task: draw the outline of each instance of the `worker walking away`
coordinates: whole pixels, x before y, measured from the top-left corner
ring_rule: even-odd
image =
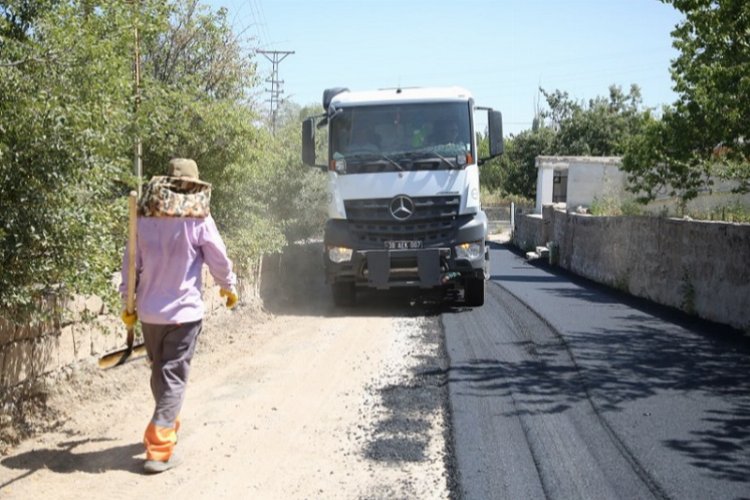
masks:
[[[136,312],[130,316],[123,308],[122,318],[126,325],[132,325],[140,318],[147,353],[151,363],[151,389],[155,402],[155,409],[144,435],[146,454],[144,470],[149,473],[163,472],[177,465],[180,460],[174,453],[179,425],[179,413],[183,403],[190,365],[202,326],[204,307],[202,299],[202,267],[204,262],[220,288],[220,295],[227,298],[226,306],[232,308],[237,303],[236,278],[224,244],[210,212],[211,184],[199,180],[197,163],[189,159],[174,159],[169,162],[168,175],[153,177],[146,186],[138,205],[136,267]],[[124,300],[127,288],[128,254],[124,253],[121,292]]]

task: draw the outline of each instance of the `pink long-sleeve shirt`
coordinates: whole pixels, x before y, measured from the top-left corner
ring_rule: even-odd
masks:
[[[158,324],[175,324],[193,322],[203,318],[204,308],[202,297],[202,267],[205,262],[216,282],[223,288],[231,289],[236,283],[236,277],[232,270],[232,263],[227,254],[225,245],[211,216],[204,218],[169,217],[138,217],[137,226],[136,277],[136,310],[139,318],[143,323]],[[128,280],[127,271],[129,260],[126,246],[123,262],[120,292],[125,303]]]

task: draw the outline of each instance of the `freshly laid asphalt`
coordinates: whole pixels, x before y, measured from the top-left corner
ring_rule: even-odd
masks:
[[[686,499],[750,498],[750,341],[746,335],[723,326],[701,321],[633,298],[549,267],[532,265],[504,246],[494,245],[491,254],[491,276],[484,307],[446,311],[441,317],[449,361],[448,378],[456,470],[455,496],[468,499],[608,498],[663,498]]]

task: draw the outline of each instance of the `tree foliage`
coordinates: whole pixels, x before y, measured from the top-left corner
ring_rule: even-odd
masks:
[[[607,97],[599,96],[589,100],[587,104],[570,99],[568,93],[557,90],[551,92],[541,91],[545,97],[549,109],[541,115],[547,119],[546,126],[551,127],[556,131],[553,147],[556,155],[610,156],[624,154],[625,146],[630,136],[639,131],[647,114],[643,109],[640,88],[633,84],[626,95],[619,86],[611,85]]]
[[[143,139],[143,169],[145,178],[163,173],[169,159],[173,157],[189,157],[196,160],[202,178],[215,186],[212,195],[212,212],[230,249],[231,256],[243,269],[253,265],[259,253],[277,251],[284,243],[282,226],[255,192],[268,192],[269,167],[265,162],[271,140],[267,132],[258,125],[259,117],[249,93],[257,83],[256,66],[241,37],[232,31],[225,8],[213,11],[195,0],[186,0],[167,5],[163,27],[143,40],[144,60],[143,64],[142,103],[138,113],[138,133]]]
[[[33,304],[35,297],[51,289],[81,293],[112,294],[111,274],[119,268],[126,233],[125,194],[138,184],[132,173],[133,145],[137,137],[142,142],[144,181],[154,174],[163,174],[169,159],[180,155],[196,159],[203,179],[213,183],[212,212],[228,244],[230,255],[242,267],[255,262],[260,253],[277,251],[290,239],[304,238],[316,230],[314,214],[325,198],[305,180],[310,171],[301,168],[298,120],[295,115],[275,138],[264,127],[251,93],[258,82],[251,47],[230,28],[224,8],[214,11],[195,0],[141,0],[137,2],[114,2],[102,0],[10,0],[0,6],[0,176],[3,194],[0,198],[0,308],[6,309]],[[135,26],[140,36],[142,71],[140,99],[137,105],[134,92],[133,63]]]
[[[282,226],[287,241],[295,241],[315,235],[322,236],[322,230],[327,214],[327,194],[326,189],[327,177],[320,172],[303,165],[301,161],[301,123],[305,118],[323,113],[320,105],[301,107],[292,103],[285,103],[277,113],[276,133],[273,142],[273,157],[268,159],[269,169],[275,175],[268,181],[274,189],[265,193],[264,202],[270,209]],[[323,150],[327,150],[324,134],[325,129],[319,129],[316,137]]]
[[[554,130],[546,126],[538,129],[528,129],[505,140],[505,152],[500,158],[487,163],[480,171],[482,185],[491,190],[499,190],[505,195],[517,195],[529,198],[535,197],[537,175],[536,162],[536,156],[551,154],[555,136]]]
[[[678,100],[664,110],[662,119],[650,123],[628,147],[623,166],[629,172],[633,190],[645,200],[653,199],[660,191],[679,196],[685,201],[693,198],[702,190],[710,187],[714,176],[737,181],[737,191],[747,192],[750,188],[750,141],[747,134],[750,129],[750,3],[743,0],[664,0],[686,15],[672,33],[674,46],[681,52],[672,63],[671,73]]]
[[[586,102],[573,99],[567,92],[558,90],[550,91],[540,90],[546,101],[546,106],[535,119],[533,128],[506,139],[505,154],[500,158],[487,163],[480,172],[483,185],[489,189],[531,198],[535,197],[537,173],[535,157],[545,155],[576,156],[580,155],[607,156],[623,154],[630,138],[638,134],[650,119],[650,111],[643,108],[639,86],[632,85],[627,94],[618,86],[612,85],[606,97],[599,96]],[[486,148],[485,138],[480,146]]]
[[[11,6],[5,6],[0,67],[0,179],[3,187],[0,208],[0,307],[28,305],[38,290],[60,285],[85,292],[104,287],[114,266],[118,243],[113,236],[123,212],[123,203],[115,203],[116,183],[127,167],[122,153],[127,150],[129,58],[123,38],[112,38],[109,33],[128,30],[129,18],[125,10],[116,6],[107,7],[105,15],[87,15],[80,5],[65,3],[46,13],[39,12],[19,23]]]

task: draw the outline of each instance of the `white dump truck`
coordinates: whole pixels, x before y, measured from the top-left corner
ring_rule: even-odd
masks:
[[[357,290],[363,288],[388,289],[403,287],[439,290],[454,300],[462,300],[470,307],[484,304],[485,282],[488,276],[487,218],[480,204],[479,165],[503,152],[502,119],[500,111],[477,107],[469,91],[456,87],[443,88],[401,88],[354,92],[344,88],[334,88],[323,91],[324,114],[306,119],[302,126],[303,162],[328,172],[328,218],[324,232],[326,280],[331,286],[336,305],[351,306],[356,302]],[[323,127],[328,129],[327,158],[316,163],[315,131]],[[477,133],[488,133],[489,149],[487,157],[479,158]],[[487,113],[487,130],[477,130],[474,117],[477,112]]]

